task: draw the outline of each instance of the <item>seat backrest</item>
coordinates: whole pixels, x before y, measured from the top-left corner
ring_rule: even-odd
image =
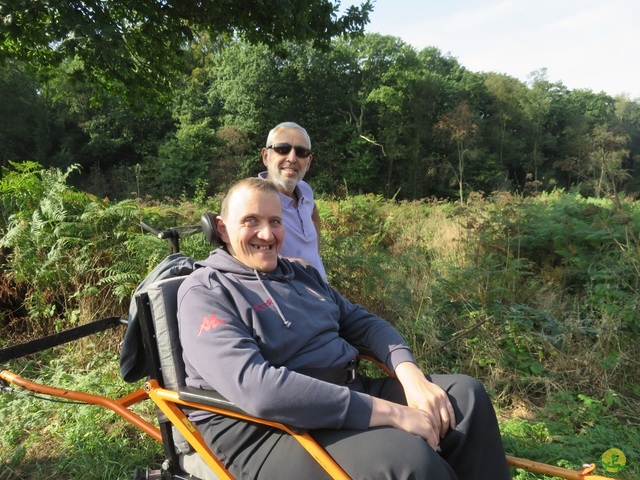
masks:
[[[160,366],[162,374],[163,386],[168,389],[176,391],[185,384],[185,369],[179,337],[177,314],[177,295],[179,287],[187,276],[181,276],[158,281],[148,286],[147,293],[154,326]],[[174,426],[173,433],[175,446],[179,453],[187,453],[192,450],[189,444]]]
[[[168,256],[159,263],[144,279],[136,288],[129,308],[128,325],[122,344],[120,359],[120,368],[123,379],[128,382],[135,382],[150,374],[152,367],[145,342],[143,328],[140,316],[145,310],[146,299],[142,304],[138,306],[138,300],[141,295],[146,293],[148,286],[163,279],[178,277],[190,274],[194,269],[195,260],[181,253],[176,253]]]

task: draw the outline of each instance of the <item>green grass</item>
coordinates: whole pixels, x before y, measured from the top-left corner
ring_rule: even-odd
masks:
[[[4,392],[0,396],[0,414],[3,419],[0,435],[0,479],[129,479],[135,469],[157,466],[161,460],[162,452],[161,445],[109,410],[99,406],[57,403],[21,393]],[[510,455],[574,469],[585,463],[598,464],[597,474],[606,475],[601,463],[602,454],[612,447],[623,451],[630,462],[634,462],[640,450],[640,434],[636,421],[625,408],[612,411],[606,404],[587,397],[557,394],[545,408],[529,409],[522,414],[498,410],[506,451]],[[86,347],[79,351],[66,347],[44,353],[36,360],[13,361],[9,369],[23,376],[49,385],[92,393],[118,399],[139,386],[124,383],[119,377],[117,357],[114,352],[98,352]],[[639,465],[629,465],[628,469],[614,476],[622,480],[632,480],[640,477]],[[513,469],[513,480],[547,479],[551,477]],[[153,407],[147,402],[137,412],[150,419],[154,417]]]
[[[607,411],[606,407],[592,399],[561,395],[543,409],[539,409],[535,415],[526,415],[531,418],[511,418],[500,423],[506,451],[510,455],[570,469],[578,469],[584,464],[596,464],[595,474],[625,480],[632,480],[640,478],[640,466],[637,461],[640,450],[640,434],[637,419],[630,416],[628,411],[617,411],[615,415]],[[621,471],[607,470],[603,464],[603,454],[613,448],[621,450],[628,460]],[[512,478],[519,480],[550,478],[546,476],[518,470]]]
[[[15,387],[16,393],[7,392],[0,394],[0,414],[3,420],[0,435],[0,479],[107,479],[111,480],[130,479],[136,467],[145,468],[159,462],[162,452],[160,444],[107,408],[95,405],[54,402],[28,395],[25,390]],[[112,352],[98,352],[86,347],[81,354],[69,348],[59,348],[39,356],[38,361],[16,360],[6,367],[28,379],[48,385],[90,393],[116,399],[125,395],[139,386],[126,384],[119,376],[117,356]],[[151,421],[156,416],[149,400],[133,410]]]

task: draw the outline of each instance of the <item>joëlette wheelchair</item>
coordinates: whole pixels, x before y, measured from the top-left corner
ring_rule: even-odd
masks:
[[[289,426],[257,418],[247,414],[215,392],[185,386],[185,375],[177,321],[177,291],[185,276],[176,276],[151,283],[135,295],[140,334],[145,356],[147,379],[143,387],[121,398],[113,399],[103,396],[49,386],[30,381],[4,368],[0,369],[0,383],[11,384],[38,393],[102,406],[111,410],[150,436],[163,444],[165,460],[159,470],[139,469],[133,474],[133,479],[199,480],[230,479],[234,478],[212,452],[199,432],[186,416],[190,410],[204,410],[247,421],[263,424],[286,432],[294,437],[334,480],[350,478],[327,452],[318,445],[309,434]],[[128,319],[111,317],[83,325],[54,335],[0,350],[0,364],[122,325],[128,325]],[[592,474],[596,467],[594,463],[576,471],[514,457],[506,456],[510,466],[571,480],[604,480],[608,478]],[[169,241],[172,255],[179,253],[179,238],[202,231],[213,246],[220,246],[213,221],[215,217],[212,213],[204,213],[199,227],[176,227],[162,232],[142,223],[143,228]],[[131,406],[150,399],[157,406],[159,427],[132,411]],[[363,358],[376,362],[373,358],[363,354]]]

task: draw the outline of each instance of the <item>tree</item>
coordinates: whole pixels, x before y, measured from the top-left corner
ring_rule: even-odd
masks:
[[[222,126],[237,126],[262,140],[271,124],[275,125],[288,114],[289,99],[299,91],[297,75],[292,65],[296,57],[290,53],[286,59],[274,54],[264,45],[252,45],[242,41],[235,41],[217,55],[209,72],[211,80],[207,96],[210,107],[220,105],[219,120]]]
[[[620,95],[614,99],[615,114],[616,120],[620,127],[626,132],[629,137],[629,154],[624,161],[624,167],[631,172],[635,170],[638,158],[640,160],[640,99],[632,102],[626,95]],[[635,178],[635,182],[630,182],[624,185],[630,191],[637,192],[640,179],[636,173]]]
[[[425,130],[430,130],[431,124],[428,117],[433,116],[433,94],[439,91],[438,80],[426,72],[417,51],[397,37],[370,34],[353,41],[351,47],[357,60],[359,82],[350,99],[351,122],[357,126],[358,136],[365,150],[378,157],[379,175],[377,190],[388,197],[399,194],[404,197],[415,197],[420,191],[417,182],[424,177],[424,171],[422,146]]]
[[[10,160],[24,160],[28,159],[40,161],[44,159],[48,144],[48,136],[46,130],[47,114],[46,109],[41,97],[37,93],[36,85],[20,67],[12,63],[7,69],[0,69],[0,120],[0,167],[6,167]]]
[[[475,141],[478,127],[475,116],[469,107],[468,103],[462,102],[444,116],[436,126],[437,129],[443,132],[449,142],[455,146],[457,167],[452,167],[458,186],[458,190],[460,202],[464,204],[464,197],[463,193],[465,165],[470,148]]]
[[[523,83],[516,79],[503,74],[487,73],[484,82],[489,98],[485,107],[484,129],[486,145],[489,151],[496,155],[499,163],[506,169],[505,182],[511,182],[515,187],[523,184],[524,175],[521,171],[523,167],[522,163],[525,156],[524,149],[524,142],[521,136],[526,122],[522,110],[521,103],[527,92],[526,87]]]
[[[3,0],[0,4],[0,64],[5,64],[8,59],[19,59],[44,67],[56,66],[65,58],[79,58],[85,68],[77,73],[108,91],[118,90],[133,99],[143,94],[150,100],[156,97],[167,98],[177,72],[183,69],[187,44],[205,32],[213,38],[242,37],[253,43],[260,42],[276,48],[283,40],[312,41],[317,47],[327,47],[332,37],[345,33],[352,34],[362,33],[373,5],[367,0],[358,7],[352,6],[339,18],[336,14],[338,7],[329,0],[294,0],[284,3],[279,0],[238,0],[231,2],[216,0],[54,0],[46,1],[18,0]]]
[[[629,174],[622,167],[622,162],[629,152],[626,147],[628,143],[629,139],[626,134],[612,130],[606,125],[596,125],[591,134],[591,150],[589,154],[590,168],[594,173],[593,179],[595,194],[597,197],[601,197],[603,193],[617,195],[618,191],[618,185],[621,180],[628,178]]]
[[[547,76],[546,69],[531,73],[530,77],[532,86],[524,100],[524,108],[525,114],[531,122],[531,164],[532,170],[531,174],[534,182],[538,182],[539,169],[544,160],[542,149],[546,138],[545,123],[550,110],[552,101],[550,92],[551,86],[546,77]]]

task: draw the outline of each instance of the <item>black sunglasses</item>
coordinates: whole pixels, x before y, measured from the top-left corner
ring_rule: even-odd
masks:
[[[312,153],[311,149],[305,147],[297,146],[293,146],[287,143],[278,144],[272,145],[265,147],[268,149],[273,149],[277,153],[281,155],[287,155],[291,152],[292,148],[295,150],[296,157],[305,158],[309,157]]]

